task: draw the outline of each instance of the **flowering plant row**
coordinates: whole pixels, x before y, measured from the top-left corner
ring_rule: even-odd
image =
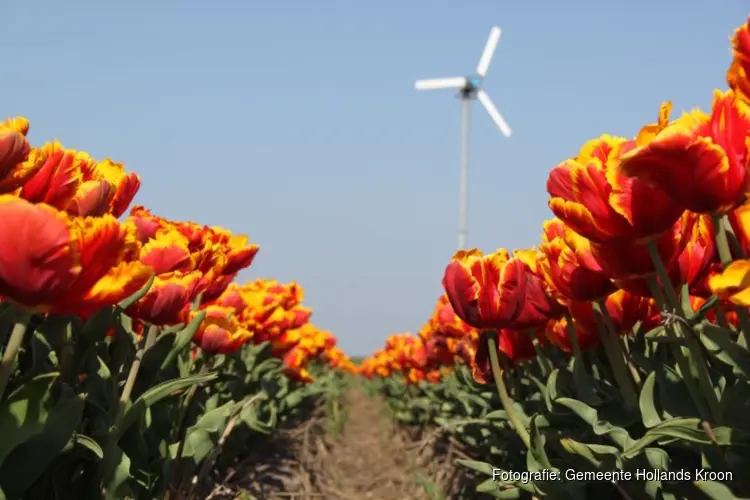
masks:
[[[335,372],[321,371],[321,365],[352,372],[354,366],[337,346],[335,336],[309,322],[312,310],[302,305],[303,291],[299,284],[260,279],[243,284],[235,283],[238,273],[251,265],[260,247],[220,227],[168,220],[136,205],[122,221],[141,184],[138,176],[110,159],[99,161],[55,142],[32,148],[26,137],[30,123],[22,117],[0,122],[0,350],[0,499],[67,498],[162,498],[164,493],[196,475],[195,496],[215,463],[241,454],[252,434],[270,433],[280,424],[304,417],[331,385],[341,383]]]
[[[711,112],[694,110],[672,119],[670,102],[662,104],[657,121],[642,128],[634,138],[603,135],[586,143],[576,155],[553,168],[546,183],[553,218],[543,224],[542,242],[537,249],[483,253],[475,249],[458,251],[444,271],[444,291],[429,322],[416,335],[392,335],[384,347],[361,365],[359,373],[374,380],[389,398],[399,420],[408,423],[437,423],[469,445],[477,459],[462,463],[484,478],[476,490],[500,498],[564,497],[614,495],[623,498],[733,498],[750,496],[750,482],[745,472],[750,464],[750,353],[746,344],[750,329],[750,152],[750,18],[732,37],[733,61],[727,73],[728,91],[715,90]],[[496,475],[497,469],[527,473]]]

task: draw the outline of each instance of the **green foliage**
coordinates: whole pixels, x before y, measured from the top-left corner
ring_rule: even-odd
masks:
[[[416,471],[414,479],[416,483],[421,487],[429,499],[430,500],[447,500],[447,496],[442,490],[439,485],[432,481],[421,471]]]
[[[165,498],[166,492],[180,485],[190,485],[194,477],[203,480],[212,467],[228,464],[244,453],[254,438],[308,418],[325,394],[341,394],[342,376],[312,367],[319,379],[310,384],[296,383],[285,376],[280,361],[272,356],[269,344],[248,345],[233,355],[193,356],[191,340],[202,319],[201,314],[191,323],[138,337],[123,310],[136,296],[119,305],[101,310],[85,322],[76,317],[33,317],[30,321],[5,394],[0,401],[0,500],[63,498],[153,499]],[[10,331],[17,318],[13,313],[0,315],[0,333]]]
[[[729,499],[750,497],[750,395],[750,352],[742,345],[734,328],[714,325],[703,319],[705,312],[688,309],[680,328],[682,336],[668,335],[675,322],[644,333],[637,328],[623,345],[638,381],[638,405],[627,407],[613,379],[611,366],[597,352],[588,352],[579,360],[563,357],[560,352],[541,352],[538,358],[502,375],[513,404],[504,409],[494,384],[477,385],[467,367],[460,365],[439,383],[405,384],[401,375],[370,381],[370,390],[386,395],[393,418],[405,426],[438,425],[468,446],[474,459],[458,462],[481,476],[475,491],[489,498],[576,498]],[[705,364],[709,384],[719,402],[719,413],[712,419],[705,396],[697,390],[699,371],[683,369],[696,363],[695,351],[689,349],[689,340],[697,341]],[[532,438],[527,449],[509,422],[508,409],[516,413]],[[697,472],[703,470],[725,473],[723,478],[702,478]],[[600,473],[600,481],[591,475],[573,480],[570,473]],[[513,477],[500,471],[527,472],[527,477]],[[670,478],[666,473],[688,472],[690,477]],[[636,471],[665,471],[645,478]],[[689,363],[680,366],[680,356]],[[554,472],[559,479],[549,477]]]
[[[325,370],[315,379],[327,386],[327,390],[324,394],[325,404],[325,408],[327,419],[328,434],[336,440],[340,437],[346,423],[348,415],[348,406],[345,405],[343,399],[344,394],[350,382],[351,376],[344,377],[340,373],[330,370]]]

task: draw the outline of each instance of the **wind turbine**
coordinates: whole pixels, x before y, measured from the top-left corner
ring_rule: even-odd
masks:
[[[493,27],[491,30],[474,75],[466,77],[457,77],[420,80],[416,81],[415,86],[417,90],[457,89],[462,102],[461,135],[460,199],[459,204],[459,222],[458,245],[459,249],[465,248],[467,232],[468,174],[468,140],[470,101],[475,98],[480,102],[503,135],[510,137],[511,129],[481,86],[501,36],[501,31],[499,27]]]

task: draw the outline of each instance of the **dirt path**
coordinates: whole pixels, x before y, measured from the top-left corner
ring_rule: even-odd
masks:
[[[476,498],[456,494],[464,479],[455,464],[455,458],[467,458],[449,441],[433,430],[413,438],[397,429],[382,398],[367,396],[361,382],[353,381],[340,404],[345,415],[341,432],[337,435],[331,433],[330,422],[322,408],[318,415],[300,427],[280,432],[252,445],[252,451],[243,460],[216,474],[216,480],[205,498],[212,500],[421,500]],[[432,497],[426,489],[433,489]]]
[[[421,465],[425,460],[424,451],[428,442],[410,442],[396,431],[388,416],[384,400],[366,395],[360,384],[355,382],[344,397],[343,404],[348,412],[343,430],[339,437],[331,441],[325,466],[326,481],[320,486],[327,500],[357,500],[362,499],[385,500],[428,500],[429,496],[417,482],[417,474],[422,470]]]

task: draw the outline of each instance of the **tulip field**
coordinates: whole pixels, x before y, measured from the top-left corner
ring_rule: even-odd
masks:
[[[750,332],[750,153],[750,20],[732,36],[733,60],[727,74],[729,90],[716,90],[710,111],[693,110],[673,119],[668,101],[633,138],[603,135],[584,144],[576,155],[551,169],[547,183],[552,219],[544,223],[540,246],[531,250],[458,251],[444,271],[444,294],[437,302],[432,316],[416,335],[394,335],[358,368],[374,393],[385,399],[395,419],[409,429],[437,428],[456,442],[463,456],[455,461],[466,473],[442,498],[526,498],[717,499],[750,498],[750,353],[746,342]]]
[[[538,248],[509,251],[458,250],[442,273],[443,292],[419,334],[390,335],[382,349],[361,360],[350,359],[338,346],[334,334],[314,324],[301,284],[270,279],[237,280],[262,255],[261,246],[218,225],[166,219],[133,202],[141,184],[139,176],[111,158],[99,160],[55,141],[32,147],[27,138],[30,122],[19,116],[0,123],[0,331],[0,500],[87,499],[237,499],[423,500],[619,498],[673,500],[750,498],[750,108],[750,18],[731,37],[733,61],[726,75],[728,90],[714,90],[712,108],[674,115],[669,101],[632,137],[601,134],[551,170],[546,184],[552,218],[543,223]]]
[[[311,310],[302,304],[304,290],[297,284],[258,279],[241,285],[235,282],[238,273],[251,265],[260,247],[220,227],[167,220],[138,205],[121,221],[140,185],[139,177],[111,159],[95,160],[85,153],[66,148],[57,142],[31,148],[26,138],[30,123],[22,117],[0,123],[0,233],[6,244],[0,255],[0,347],[0,499],[93,498],[205,498],[213,480],[213,471],[269,451],[266,436],[309,420],[325,408],[353,365],[337,346],[335,336],[309,322]]]

